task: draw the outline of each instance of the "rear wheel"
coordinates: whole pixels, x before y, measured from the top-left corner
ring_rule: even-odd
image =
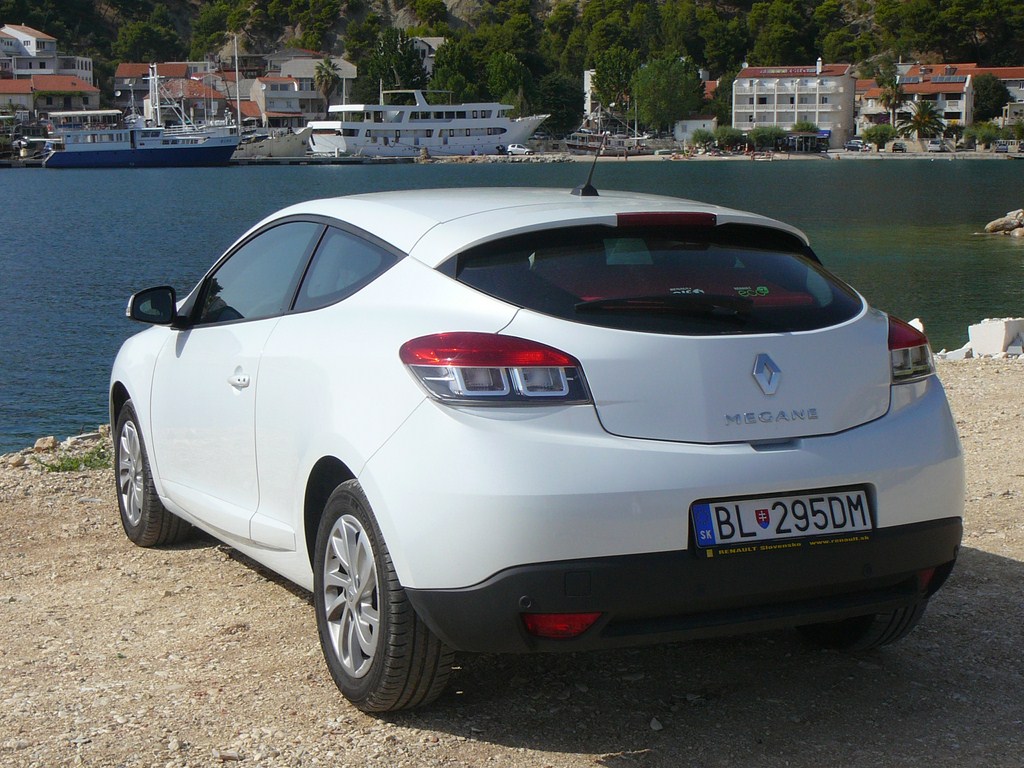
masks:
[[[810,641],[822,647],[854,651],[868,650],[892,643],[904,637],[915,627],[925,611],[928,601],[923,598],[912,605],[886,612],[855,617],[838,621],[807,625],[799,628],[800,632]]]
[[[117,487],[117,495],[123,529],[130,540],[139,546],[148,547],[179,542],[188,536],[191,531],[191,525],[165,509],[160,501],[156,491],[138,418],[130,399],[123,405],[117,420],[114,447],[114,459]]]
[[[329,498],[318,530],[314,566],[314,597],[320,643],[330,672],[339,689],[356,707],[367,712],[383,712],[415,707],[429,703],[442,693],[450,673],[453,654],[418,618],[394,572],[390,556],[368,502],[358,482],[353,479],[339,486]]]

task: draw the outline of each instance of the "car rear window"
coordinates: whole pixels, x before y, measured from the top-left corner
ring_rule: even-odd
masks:
[[[796,237],[773,228],[727,224],[715,227],[573,227],[514,236],[480,245],[457,255],[449,266],[459,281],[515,305],[580,323],[632,330],[687,335],[743,334],[813,330],[846,321],[861,311],[862,301],[851,289],[821,267],[813,253]]]

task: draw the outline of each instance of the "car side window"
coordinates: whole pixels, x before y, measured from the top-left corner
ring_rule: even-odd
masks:
[[[330,226],[322,240],[296,298],[294,309],[300,311],[316,309],[336,302],[352,294],[367,284],[396,262],[396,257],[388,251],[356,235]]]
[[[202,293],[197,324],[209,324],[245,319],[256,319],[274,316],[288,311],[297,286],[312,251],[323,230],[323,224],[307,221],[292,221],[275,226],[256,235],[231,254],[208,279]]]

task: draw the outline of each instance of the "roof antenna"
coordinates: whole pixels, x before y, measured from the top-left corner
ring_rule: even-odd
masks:
[[[585,183],[574,188],[570,194],[583,197],[600,196],[597,190],[591,183],[595,168],[599,157],[603,151],[608,134],[603,134],[600,146],[597,149],[588,177]]]

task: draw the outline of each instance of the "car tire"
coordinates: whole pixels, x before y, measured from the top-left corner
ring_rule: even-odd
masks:
[[[331,675],[340,691],[363,712],[386,712],[425,705],[441,695],[451,671],[453,654],[417,616],[394,570],[392,560],[367,499],[358,481],[351,480],[337,487],[328,500],[318,528],[314,561],[314,596],[317,624],[322,650]]]
[[[833,622],[828,622],[803,626],[798,629],[809,641],[820,647],[851,651],[864,651],[887,645],[904,637],[915,627],[925,612],[928,600],[922,599],[914,604],[886,612],[855,617]]]
[[[118,503],[122,525],[127,537],[138,546],[149,547],[176,543],[185,539],[191,532],[193,526],[165,509],[157,494],[139,421],[133,405],[129,399],[122,407],[117,419],[114,446],[114,465],[116,477]]]

